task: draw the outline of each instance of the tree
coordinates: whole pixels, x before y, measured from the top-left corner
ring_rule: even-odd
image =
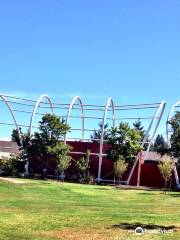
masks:
[[[168,154],[168,148],[167,144],[164,139],[162,135],[158,134],[155,140],[153,147],[152,146],[153,151],[155,151],[161,154],[162,155],[166,154],[167,152]]]
[[[11,138],[12,141],[18,143],[16,144],[20,147],[22,143],[21,142],[20,138],[19,137],[18,130],[17,129],[13,129],[12,133]],[[21,128],[19,128],[19,131],[22,136],[23,134]]]
[[[101,137],[102,127],[102,123],[100,123],[98,124],[99,128],[98,130],[94,130],[93,134],[90,136],[92,141],[100,141]],[[109,126],[107,122],[104,126],[104,140],[107,140],[109,135]]]
[[[44,168],[47,168],[48,164],[48,159],[52,159],[53,158],[57,160],[57,164],[58,168],[65,170],[65,169],[70,162],[69,157],[68,155],[70,151],[70,147],[68,144],[64,144],[63,140],[65,135],[70,129],[69,125],[66,124],[64,120],[53,114],[45,114],[42,118],[42,119],[39,123],[39,128],[37,132],[36,132],[30,137],[28,133],[26,134],[22,134],[22,145],[20,148],[22,152],[22,157],[27,160],[28,159],[37,158],[44,164]],[[15,130],[12,135],[13,135],[12,138],[16,139],[18,138],[14,138]]]
[[[125,161],[131,164],[136,160],[137,153],[138,154],[142,149],[141,144],[140,146],[141,135],[139,131],[132,128],[126,123],[121,122],[118,127],[112,128],[111,127],[110,133],[108,137],[108,143],[109,143],[111,147],[107,150],[107,155],[111,160],[115,162],[118,160],[120,154],[125,160]]]
[[[167,184],[170,179],[171,179],[173,168],[173,162],[171,158],[167,155],[164,155],[161,160],[158,166],[160,172],[163,178],[164,182],[164,190],[165,192],[167,188]]]
[[[141,136],[141,142],[143,142],[144,138],[146,135],[146,131],[144,130],[144,126],[142,126],[142,124],[140,120],[140,117],[138,120],[133,123],[134,129],[138,131],[139,131],[139,132]],[[151,141],[149,139],[149,135],[146,140],[146,144],[145,142],[143,149],[144,147],[144,150],[147,150],[148,146],[148,142]]]
[[[134,129],[138,131],[144,136],[144,131],[143,128],[145,127],[143,127],[141,122],[139,118],[138,120],[133,123]]]
[[[90,162],[90,150],[87,150],[85,158],[84,156],[79,159],[76,163],[78,168],[80,171],[81,178],[83,178],[87,180],[89,178]]]
[[[11,140],[15,142],[16,142],[19,147],[20,152],[20,156],[21,160],[25,161],[24,162],[24,164],[26,164],[28,159],[28,155],[27,155],[29,148],[29,146],[31,138],[29,134],[30,133],[23,133],[21,130],[21,128],[19,128],[21,136],[21,141],[19,137],[18,131],[17,129],[13,129],[11,136]]]
[[[173,118],[169,121],[169,123],[171,126],[171,128],[172,132],[170,142],[171,140],[171,147],[170,151],[173,156],[178,159],[179,166],[180,164],[180,112],[177,112]]]
[[[115,175],[118,179],[119,184],[120,184],[122,180],[122,176],[127,169],[128,167],[128,163],[126,163],[124,157],[119,155],[119,156],[118,160],[114,163],[114,169]]]
[[[69,166],[71,161],[71,158],[68,154],[70,153],[71,147],[69,145],[65,144],[62,142],[59,143],[55,145],[57,146],[51,147],[49,147],[49,153],[50,153],[54,154],[56,159],[57,159],[57,180],[59,177],[59,175],[60,173],[63,178],[64,171],[65,172]]]

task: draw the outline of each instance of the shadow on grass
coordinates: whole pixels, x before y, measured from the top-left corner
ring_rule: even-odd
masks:
[[[179,197],[180,199],[180,194],[176,193],[178,194],[172,193],[174,194],[169,194],[169,196],[175,197]]]
[[[111,188],[107,188],[103,187],[99,188],[101,187],[94,188],[97,190],[113,190]]]
[[[135,186],[123,185],[115,185],[114,187],[119,190],[135,190],[139,191],[139,190],[143,191],[152,192],[158,192],[163,190],[161,189],[150,187],[138,186],[140,187]]]
[[[165,196],[175,197],[179,197],[180,199],[180,194],[173,192],[175,193],[171,192],[167,192],[165,193],[164,191],[160,191],[159,194]],[[147,195],[152,195],[152,192],[139,192],[138,195],[149,196]]]
[[[166,226],[151,224],[134,223],[121,223],[119,224],[114,225],[110,226],[113,228],[117,228],[125,230],[134,230],[138,227],[140,227],[144,229],[151,230],[172,230],[176,228],[176,227],[172,225],[170,226]]]
[[[153,195],[153,192],[139,192],[136,194],[145,196],[152,195]],[[155,193],[154,192],[154,194],[155,194]],[[160,194],[161,194],[161,193],[160,192]]]

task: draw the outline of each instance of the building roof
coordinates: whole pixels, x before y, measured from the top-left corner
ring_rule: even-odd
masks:
[[[148,156],[147,154],[146,160],[157,161],[159,161],[161,158],[161,154],[158,153],[154,151],[149,151]],[[146,152],[144,150],[143,154],[145,155]]]
[[[19,148],[16,142],[1,140],[0,141],[0,155],[2,156],[6,156],[12,153],[17,153],[19,149]]]

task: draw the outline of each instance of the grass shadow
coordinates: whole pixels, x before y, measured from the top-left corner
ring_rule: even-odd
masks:
[[[117,228],[125,230],[134,230],[138,227],[140,227],[144,229],[151,230],[172,230],[176,229],[176,227],[172,225],[170,226],[166,226],[151,224],[134,223],[121,223],[119,224],[114,225],[110,226],[113,228]]]
[[[175,197],[179,197],[180,199],[180,194],[176,194],[172,193],[174,194],[169,194],[169,196]]]
[[[99,188],[101,187],[94,188],[97,190],[113,190],[111,188],[107,188],[103,187]]]

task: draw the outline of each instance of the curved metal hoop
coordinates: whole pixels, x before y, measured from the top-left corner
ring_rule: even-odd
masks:
[[[14,114],[12,109],[8,102],[4,96],[0,95],[0,97],[2,100],[6,105],[12,117],[16,127],[20,141],[21,144],[22,142],[22,138],[19,127]]]
[[[103,122],[102,120],[101,135],[100,143],[99,156],[99,161],[98,172],[98,176],[97,180],[100,181],[101,181],[101,170],[102,164],[103,154],[103,150],[104,134],[104,129],[106,121],[108,109],[111,104],[112,109],[112,113],[113,127],[115,126],[115,108],[114,103],[112,98],[108,98],[105,108],[104,113]]]
[[[52,114],[53,112],[53,107],[52,102],[49,96],[45,94],[44,94],[40,96],[36,102],[36,103],[33,110],[30,121],[29,130],[29,134],[31,137],[32,131],[32,127],[33,121],[39,105],[40,105],[42,99],[45,98],[46,98],[49,103],[49,104],[51,108]]]
[[[168,116],[166,124],[166,136],[169,149],[170,147],[171,149],[171,143],[170,139],[169,126],[170,125],[169,122],[171,120],[176,107],[179,106],[180,106],[180,101],[179,101],[175,103],[171,109],[171,110]],[[176,165],[174,161],[174,172],[176,183],[179,189],[180,185],[179,177],[178,175]]]
[[[66,123],[67,124],[69,124],[69,122],[71,111],[73,107],[76,100],[78,100],[78,102],[81,108],[81,112],[82,124],[82,141],[84,138],[84,111],[83,107],[82,100],[79,96],[75,96],[72,100],[69,106],[67,114]],[[66,142],[66,138],[67,134],[65,134],[64,139],[65,144]]]
[[[157,118],[158,118],[158,120],[154,128],[154,130],[150,138],[150,139],[144,158],[145,161],[147,157],[151,146],[153,141],[158,128],[163,115],[165,109],[166,103],[165,101],[162,101],[153,118],[149,126],[145,136],[141,145],[143,148],[148,138],[150,131],[154,124]],[[138,162],[138,160],[136,160],[132,168],[127,181],[127,184],[129,184],[133,173]]]

